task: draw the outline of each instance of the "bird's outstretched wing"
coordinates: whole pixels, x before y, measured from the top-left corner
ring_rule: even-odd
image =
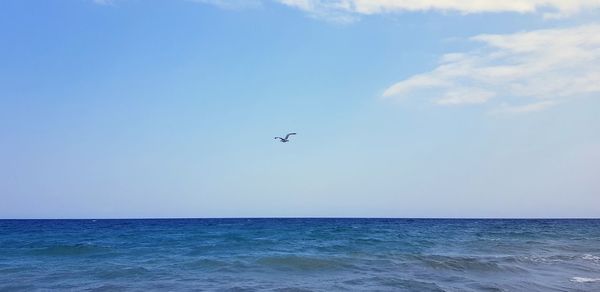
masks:
[[[282,139],[284,138],[278,137],[274,137],[274,139]]]
[[[289,136],[294,135],[296,135],[296,133],[288,133],[285,138],[286,139],[290,138],[289,137]]]

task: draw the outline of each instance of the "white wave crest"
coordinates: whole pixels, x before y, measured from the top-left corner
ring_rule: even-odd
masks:
[[[583,283],[589,283],[596,282],[600,281],[600,278],[594,278],[576,277],[572,277],[570,281],[572,282]]]
[[[590,260],[596,262],[600,262],[600,256],[597,256],[589,254],[584,254],[582,257],[582,259],[586,260]]]

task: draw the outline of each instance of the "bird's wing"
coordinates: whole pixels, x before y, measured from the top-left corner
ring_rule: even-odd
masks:
[[[282,139],[284,138],[278,137],[274,137],[274,139]]]
[[[290,138],[289,137],[289,136],[294,135],[296,135],[296,133],[288,133],[285,138],[286,139]]]

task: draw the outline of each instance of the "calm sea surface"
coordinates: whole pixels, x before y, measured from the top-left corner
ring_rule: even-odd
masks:
[[[600,220],[461,220],[429,219],[186,219],[158,220],[0,220],[0,291],[65,290],[117,291],[121,290],[144,291],[150,290],[291,291],[341,291],[345,290],[396,291],[600,291]]]

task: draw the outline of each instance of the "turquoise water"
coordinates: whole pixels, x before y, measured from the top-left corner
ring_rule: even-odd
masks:
[[[394,291],[600,291],[600,220],[454,220],[432,219],[186,219],[158,220],[0,220],[0,291],[27,291],[47,289],[105,291],[125,290],[140,291],[154,290],[289,291],[330,291],[351,290]]]

